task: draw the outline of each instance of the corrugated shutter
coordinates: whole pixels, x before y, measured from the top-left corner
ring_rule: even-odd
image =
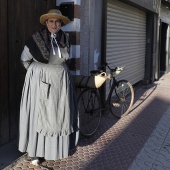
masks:
[[[106,35],[107,33],[106,46],[106,60],[111,67],[114,68],[114,66],[126,66],[126,69],[116,78],[121,79],[125,79],[129,80],[132,84],[134,84],[138,82],[144,78],[145,64],[145,58],[146,30],[146,13],[143,11],[139,9],[126,4],[119,1],[114,0],[112,3],[113,4],[109,3],[107,5],[107,28]]]

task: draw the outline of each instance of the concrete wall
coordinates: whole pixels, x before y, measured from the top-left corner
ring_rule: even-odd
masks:
[[[81,58],[80,67],[80,71],[82,75],[89,75],[90,70],[96,69],[96,67],[100,65],[101,53],[101,37],[102,31],[101,33],[102,23],[102,0],[92,0],[94,1],[86,0],[81,0],[80,20],[80,26],[81,24],[80,31],[80,54]]]
[[[160,18],[162,21],[163,22],[170,24],[170,8],[169,10],[170,6],[168,9],[166,6],[167,5],[161,4],[160,14]]]
[[[160,6],[161,2],[161,0],[123,0],[126,1],[132,2],[138,5],[151,11],[157,13],[159,13]]]

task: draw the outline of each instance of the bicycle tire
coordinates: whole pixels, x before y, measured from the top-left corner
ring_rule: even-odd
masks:
[[[79,113],[80,127],[80,132],[83,136],[88,137],[92,136],[96,131],[100,123],[101,117],[101,104],[100,100],[99,95],[96,90],[90,89],[84,89],[80,94],[78,98],[78,103],[77,101]]]
[[[126,80],[121,80],[119,81],[118,81],[116,86],[115,89],[115,94],[111,93],[113,94],[111,98],[110,99],[110,110],[114,117],[121,118],[129,114],[129,112],[130,112],[134,102],[134,90],[132,85]]]

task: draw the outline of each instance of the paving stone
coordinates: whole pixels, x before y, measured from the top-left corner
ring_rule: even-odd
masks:
[[[170,74],[166,74],[158,81],[147,86],[141,86],[135,93],[135,101],[131,113],[122,119],[116,119],[113,115],[109,114],[102,117],[100,126],[92,138],[85,138],[81,136],[77,149],[72,154],[70,157],[62,160],[54,161],[44,161],[39,167],[32,166],[29,161],[19,160],[9,167],[8,168],[16,170],[30,169],[39,169],[56,170],[60,169],[67,170],[106,170],[169,170],[170,168],[170,114],[168,114],[170,111]]]

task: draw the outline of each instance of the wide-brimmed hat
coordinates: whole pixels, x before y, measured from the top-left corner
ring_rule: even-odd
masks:
[[[63,16],[61,12],[59,11],[61,10],[54,9],[49,10],[51,11],[47,11],[49,12],[40,16],[40,22],[42,25],[46,25],[46,20],[53,18],[58,19],[60,19],[62,21],[62,25],[65,25],[69,23],[71,21],[65,16]]]

